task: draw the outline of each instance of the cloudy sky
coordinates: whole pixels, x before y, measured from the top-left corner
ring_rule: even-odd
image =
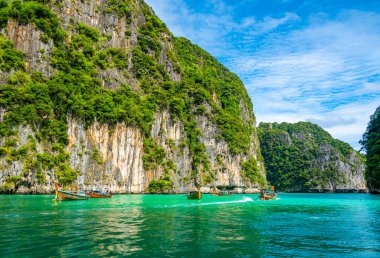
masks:
[[[242,79],[254,104],[255,114],[259,122],[286,122],[309,121],[316,123],[331,133],[334,137],[350,143],[355,149],[360,149],[359,141],[366,128],[370,116],[380,104],[380,0],[203,0],[146,0],[153,8],[158,16],[164,21],[175,36],[186,37],[209,52]]]

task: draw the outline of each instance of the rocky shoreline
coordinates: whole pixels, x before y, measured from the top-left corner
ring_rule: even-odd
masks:
[[[19,186],[21,187],[6,190],[0,189],[0,194],[11,195],[45,195],[54,194],[55,192],[54,186],[41,186],[33,187],[35,186],[29,188],[25,186]],[[246,188],[238,187],[230,191],[234,194],[256,194],[260,192],[260,188]],[[109,191],[115,194],[152,194],[144,191],[139,192],[123,191],[119,189],[112,189],[112,187]],[[209,194],[213,194],[212,187],[201,187],[202,193]],[[168,193],[156,193],[159,194],[185,194],[189,191],[194,189],[188,189],[188,191],[173,191]],[[84,190],[91,189],[93,187],[85,187]]]
[[[52,188],[44,187],[32,188],[20,187],[16,190],[0,191],[0,195],[51,195],[55,193],[55,190]],[[323,189],[321,190],[298,191],[292,192],[279,192],[282,193],[311,193],[309,194],[318,193],[334,193],[338,194],[343,193],[354,193],[365,194],[370,193],[367,189],[337,189],[336,191],[332,191],[328,189]],[[143,195],[148,194],[167,194],[171,195],[182,194],[187,194],[188,192],[181,191],[176,193],[175,191],[166,193],[166,192],[157,193],[141,192],[116,191],[110,191],[114,194],[123,195],[128,195],[139,194]],[[256,194],[260,193],[260,189],[256,188],[249,188],[245,189],[241,188],[237,188],[231,191],[232,194]],[[202,187],[201,190],[203,194],[213,194],[213,193],[210,187]],[[373,194],[380,194],[377,192],[370,192]]]

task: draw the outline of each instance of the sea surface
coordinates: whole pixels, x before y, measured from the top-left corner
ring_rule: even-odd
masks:
[[[53,196],[0,196],[0,257],[141,257],[314,257],[380,257],[380,196],[365,194],[285,194],[279,193],[280,200],[270,201],[257,201],[257,195],[236,195],[221,197],[205,194],[201,200],[189,200],[183,195],[117,195],[110,199],[94,199],[79,201],[52,202]]]

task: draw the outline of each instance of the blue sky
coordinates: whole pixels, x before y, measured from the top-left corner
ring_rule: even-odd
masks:
[[[164,21],[175,36],[186,37],[209,52],[242,79],[253,102],[255,112],[258,122],[287,122],[310,121],[318,124],[328,131],[335,137],[349,143],[356,149],[360,148],[359,142],[366,127],[370,116],[380,104],[380,0],[209,0],[145,0],[153,8],[158,16]]]

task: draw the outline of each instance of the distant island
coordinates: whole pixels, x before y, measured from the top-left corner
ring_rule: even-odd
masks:
[[[307,122],[300,122],[295,124],[285,123],[260,123],[259,128],[259,133],[261,145],[261,149],[265,162],[267,175],[267,179],[278,187],[279,190],[290,192],[367,192],[366,182],[364,177],[365,165],[365,157],[361,154],[353,149],[350,145],[339,140],[332,138],[330,134],[317,125]]]

